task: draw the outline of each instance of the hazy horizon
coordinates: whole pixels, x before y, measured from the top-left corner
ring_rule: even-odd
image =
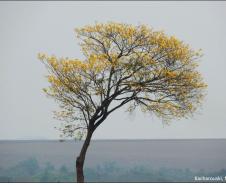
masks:
[[[87,153],[85,165],[87,167],[98,165],[105,161],[108,162],[115,161],[121,164],[127,165],[131,165],[139,163],[144,163],[145,165],[152,164],[153,167],[170,167],[174,168],[178,167],[183,168],[203,169],[208,170],[210,169],[215,170],[219,170],[222,168],[226,168],[226,148],[224,147],[226,143],[226,139],[212,140],[196,140],[191,140],[117,140],[92,140]],[[44,164],[49,161],[58,166],[65,164],[74,168],[73,164],[80,151],[83,142],[79,141],[78,142],[68,141],[63,142],[57,141],[13,141],[9,142],[0,142],[0,167],[4,167],[13,165],[20,161],[27,159],[30,157],[35,157]]]
[[[226,140],[226,138],[146,138],[148,139],[142,138],[114,138],[110,139],[106,138],[95,138],[91,140],[94,141],[140,141],[163,140]],[[67,141],[71,141],[75,142],[84,141],[84,139],[80,140],[76,140],[72,138],[63,138],[65,139],[59,138],[52,139],[44,138],[17,138],[13,139],[0,139],[0,143],[2,141],[61,141],[62,139],[62,142]]]
[[[226,143],[226,139],[218,140],[197,140],[142,140],[137,141],[119,140],[115,141],[92,140],[86,156],[84,168],[86,182],[122,182],[154,182],[152,181],[161,182],[191,182],[195,181],[195,176],[220,176],[224,179],[226,168],[226,148],[224,147]],[[76,159],[82,146],[82,142],[78,142],[68,141],[64,142],[54,141],[0,141],[0,182],[75,182],[75,167]]]

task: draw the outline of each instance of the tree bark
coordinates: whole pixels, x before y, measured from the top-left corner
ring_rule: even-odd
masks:
[[[76,162],[76,168],[77,182],[82,183],[84,182],[84,177],[83,168],[86,154],[88,147],[90,143],[93,132],[94,131],[88,130],[88,132],[86,138],[84,142],[79,156],[77,157]]]

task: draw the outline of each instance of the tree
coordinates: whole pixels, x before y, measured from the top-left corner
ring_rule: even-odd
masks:
[[[39,54],[39,59],[44,62],[49,71],[48,80],[51,85],[47,88],[43,89],[48,96],[56,100],[60,105],[60,111],[55,112],[56,117],[64,122],[61,128],[62,133],[66,136],[74,136],[85,139],[79,155],[76,160],[77,182],[84,182],[83,168],[86,154],[92,136],[94,132],[104,121],[111,113],[125,105],[128,105],[128,111],[132,111],[139,106],[143,112],[149,112],[153,113],[164,121],[167,122],[174,118],[178,118],[189,117],[199,106],[204,95],[206,85],[197,69],[198,60],[201,56],[200,51],[196,51],[192,49],[187,45],[173,36],[168,36],[163,32],[154,30],[145,25],[133,26],[133,25],[109,22],[104,24],[98,23],[92,26],[86,26],[75,30],[79,39],[81,40],[81,45],[84,56],[83,60],[78,59],[60,58],[43,54]]]

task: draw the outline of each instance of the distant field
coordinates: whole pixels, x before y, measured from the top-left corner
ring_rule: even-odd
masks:
[[[162,167],[169,168],[176,168],[183,169],[188,168],[192,170],[199,170],[204,169],[207,171],[213,171],[222,169],[226,169],[226,139],[202,139],[198,140],[194,139],[195,140],[97,140],[92,142],[88,151],[85,166],[88,167],[93,167],[104,163],[113,161],[123,166],[131,166],[141,164],[150,166],[157,169]],[[62,142],[56,141],[30,141],[0,141],[0,168],[6,168],[15,165],[19,162],[27,159],[30,157],[35,157],[38,161],[40,165],[44,165],[47,161],[58,167],[65,165],[70,169],[74,169],[75,159],[81,147],[81,142],[69,141]]]

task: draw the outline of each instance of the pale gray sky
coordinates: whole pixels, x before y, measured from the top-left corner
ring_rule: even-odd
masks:
[[[0,2],[0,116],[0,139],[51,139],[58,138],[58,133],[53,127],[59,125],[59,121],[53,119],[52,111],[57,109],[57,105],[53,100],[46,98],[41,89],[48,85],[44,76],[47,74],[45,67],[37,58],[37,52],[43,52],[60,56],[66,56],[76,58],[81,57],[81,52],[74,34],[74,28],[88,24],[92,24],[96,21],[100,22],[113,21],[136,24],[144,23],[149,25],[158,30],[163,29],[166,33],[175,35],[189,44],[196,49],[202,48],[204,53],[200,67],[200,69],[208,85],[208,94],[202,108],[194,118],[186,120],[175,121],[171,122],[170,126],[163,126],[160,120],[151,116],[142,114],[138,112],[131,116],[125,112],[119,111],[110,116],[99,128],[94,135],[95,139],[129,139],[174,138],[226,138],[226,57],[226,2],[162,2],[116,2]]]

